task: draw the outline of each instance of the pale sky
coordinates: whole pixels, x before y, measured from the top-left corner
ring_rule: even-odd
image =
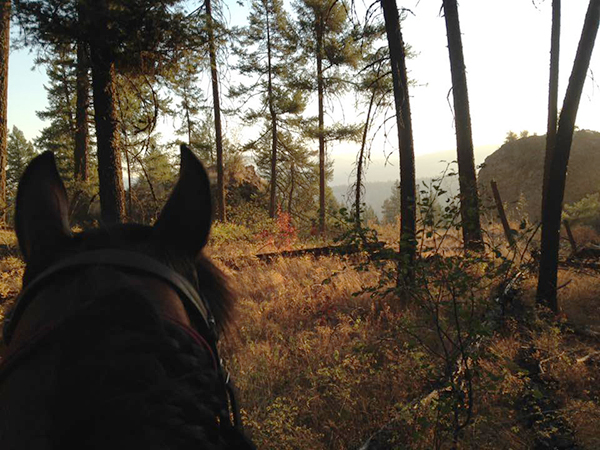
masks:
[[[459,8],[471,109],[474,144],[476,148],[498,148],[509,130],[544,134],[546,125],[551,14],[551,0],[510,0],[460,0]],[[404,38],[412,47],[417,56],[407,62],[410,77],[419,84],[411,89],[411,103],[416,156],[455,149],[455,138],[452,114],[447,100],[451,84],[444,19],[440,14],[441,0],[398,0],[400,6],[411,10],[402,25]],[[31,69],[33,56],[25,51],[11,52],[9,68],[9,96],[8,117],[9,127],[16,125],[32,140],[45,125],[34,113],[46,107],[45,76],[41,68]],[[559,109],[565,92],[589,0],[570,0],[563,3],[562,14]],[[600,73],[600,52],[594,51],[576,124],[583,129],[600,129],[600,81],[593,79],[593,74]],[[340,143],[330,149],[335,162],[334,184],[345,184],[348,180],[352,164],[355,160],[356,146]],[[384,149],[374,149],[367,177],[369,181],[383,181],[398,178],[397,155],[392,155],[389,160],[394,166],[384,165]],[[345,117],[357,122],[362,116],[346,110]],[[430,168],[417,166],[418,176],[428,174]],[[241,11],[233,5],[232,16],[238,19]],[[385,153],[395,150],[388,144]]]

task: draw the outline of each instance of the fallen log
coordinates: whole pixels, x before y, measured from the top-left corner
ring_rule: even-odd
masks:
[[[284,250],[275,252],[261,253],[253,255],[243,256],[233,259],[228,259],[217,256],[213,256],[212,258],[222,263],[231,269],[238,270],[245,265],[257,260],[263,262],[269,263],[281,257],[301,257],[309,255],[316,258],[338,255],[339,256],[345,256],[358,253],[367,249],[352,245],[331,245],[327,246],[307,248],[291,250]],[[368,250],[379,250],[385,247],[385,243],[380,242],[375,244],[370,244]]]
[[[356,253],[360,250],[357,246],[337,245],[331,245],[329,246],[308,248],[293,250],[287,250],[276,252],[258,254],[254,257],[261,261],[269,262],[280,257],[298,257],[310,255],[316,258],[334,255],[346,255]]]

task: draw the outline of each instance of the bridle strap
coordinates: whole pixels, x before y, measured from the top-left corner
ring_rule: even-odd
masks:
[[[84,252],[60,261],[48,268],[30,282],[21,292],[17,298],[10,317],[5,321],[3,333],[4,342],[9,344],[19,320],[36,293],[41,287],[48,283],[51,278],[68,270],[90,266],[106,266],[115,267],[151,275],[166,282],[176,290],[184,303],[200,314],[209,332],[213,333],[216,339],[215,322],[208,304],[187,279],[167,266],[152,258],[140,253],[129,251],[113,249],[99,250]]]

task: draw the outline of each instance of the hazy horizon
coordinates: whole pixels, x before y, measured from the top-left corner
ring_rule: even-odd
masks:
[[[441,174],[446,168],[449,163],[456,160],[456,150],[447,150],[415,156],[416,172],[416,178],[426,178],[435,177]],[[366,171],[366,182],[384,182],[395,181],[399,179],[399,170],[398,155],[397,152],[391,155],[387,162],[382,158],[373,158]],[[354,167],[355,160],[347,158],[336,158],[334,162],[334,172],[332,181],[330,183],[331,186],[342,186],[352,184],[355,178]],[[478,146],[474,150],[475,164],[479,165],[483,163],[485,158],[497,150],[500,146],[492,145]]]

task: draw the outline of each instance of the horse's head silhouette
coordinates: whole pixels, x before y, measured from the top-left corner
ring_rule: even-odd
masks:
[[[222,275],[201,252],[208,239],[211,223],[211,201],[209,180],[203,167],[190,150],[182,146],[180,178],[154,226],[131,224],[114,225],[73,234],[69,225],[67,195],[50,152],[42,154],[30,163],[19,184],[16,207],[16,234],[26,265],[22,290],[3,332],[7,348],[0,370],[0,440],[2,448],[37,449],[57,448],[232,449],[254,448],[240,430],[238,414],[228,375],[224,372],[216,346],[219,333],[224,330],[233,302]]]

